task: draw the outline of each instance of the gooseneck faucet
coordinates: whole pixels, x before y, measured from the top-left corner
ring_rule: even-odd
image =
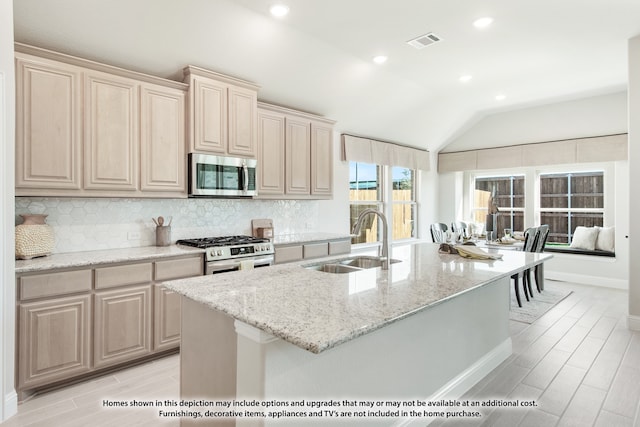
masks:
[[[355,222],[352,229],[351,234],[357,235],[360,233],[364,217],[370,214],[376,215],[382,220],[383,226],[383,239],[382,246],[379,250],[379,254],[382,259],[382,270],[389,270],[389,254],[388,227],[387,220],[384,214],[381,212],[371,208],[369,208],[362,211]]]

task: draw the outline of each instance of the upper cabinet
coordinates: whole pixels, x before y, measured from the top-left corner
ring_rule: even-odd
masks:
[[[333,189],[333,121],[314,115],[264,103],[259,103],[258,114],[258,198],[314,199],[332,198]]]
[[[252,83],[188,65],[184,70],[185,82],[189,84],[188,131],[189,151],[256,158],[257,154],[257,135],[258,131],[257,114],[257,93],[258,87]]]
[[[18,143],[16,147],[16,187],[20,189],[55,189],[78,190],[82,187],[81,169],[82,137],[82,69],[73,66],[44,59],[35,61],[16,53],[16,139]]]
[[[25,45],[16,44],[16,196],[141,197],[186,197],[185,107],[186,85]]]

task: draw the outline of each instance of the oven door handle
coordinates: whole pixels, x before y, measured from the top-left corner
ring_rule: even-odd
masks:
[[[246,162],[243,161],[242,167],[243,173],[243,191],[246,192],[248,191],[248,184],[249,186],[248,179],[249,181],[248,168]]]
[[[258,257],[252,258],[240,259],[225,261],[216,261],[207,263],[206,270],[206,274],[211,274],[220,271],[239,270],[242,261],[247,261],[252,260],[255,267],[268,266],[273,264],[274,258],[271,254],[267,256]]]

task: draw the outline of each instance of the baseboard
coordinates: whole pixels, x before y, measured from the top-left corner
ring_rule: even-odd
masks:
[[[9,394],[5,395],[3,404],[2,411],[0,411],[0,424],[17,414],[18,401],[18,397],[16,392],[13,389]]]
[[[512,354],[512,343],[511,338],[508,338],[493,349],[471,366],[450,381],[435,393],[427,398],[427,400],[436,401],[442,399],[460,399],[463,395],[504,361]],[[394,424],[394,427],[424,427],[437,419],[435,418],[405,418]]]
[[[640,316],[632,315],[628,315],[627,322],[628,329],[635,331],[640,331]]]
[[[544,274],[545,279],[570,282],[595,286],[624,290],[628,290],[628,280],[620,279],[614,279],[598,276],[583,275],[571,273],[566,273],[554,271],[551,271],[545,268]]]

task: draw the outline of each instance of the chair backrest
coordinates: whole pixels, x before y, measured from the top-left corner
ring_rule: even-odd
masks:
[[[549,233],[549,225],[545,224],[538,227],[538,236],[536,244],[535,252],[543,252]]]
[[[468,228],[468,224],[464,222],[461,221],[451,222],[451,230],[454,232],[458,233],[462,233],[463,237],[468,237],[469,235]]]
[[[539,233],[538,227],[532,227],[525,230],[524,235],[524,240],[523,251],[528,252],[535,252],[537,247],[537,241]]]
[[[446,242],[447,225],[442,223],[435,223],[430,225],[430,230],[433,242],[442,243]]]

